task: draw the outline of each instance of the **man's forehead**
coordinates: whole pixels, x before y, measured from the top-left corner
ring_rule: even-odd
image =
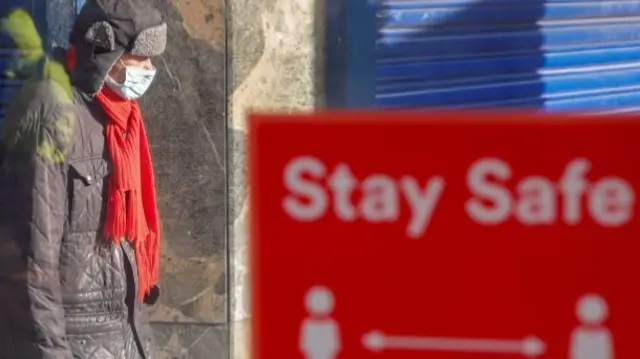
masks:
[[[126,61],[127,60],[143,62],[151,59],[149,58],[151,57],[136,55],[129,53],[124,53],[121,57],[121,59]]]

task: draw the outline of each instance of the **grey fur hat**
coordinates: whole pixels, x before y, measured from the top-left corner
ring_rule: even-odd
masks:
[[[76,47],[76,68],[73,75],[74,84],[78,90],[90,94],[95,94],[100,90],[110,69],[123,53],[149,57],[160,55],[166,50],[167,26],[160,12],[150,4],[150,0],[88,0],[79,13],[70,35],[70,43]]]

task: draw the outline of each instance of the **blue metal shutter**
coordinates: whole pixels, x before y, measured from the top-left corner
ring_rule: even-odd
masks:
[[[640,110],[640,0],[600,1],[584,0],[386,0],[377,4],[378,34],[376,41],[376,106],[386,108],[409,107],[485,108],[508,107],[525,107],[551,111],[575,111],[634,112]]]
[[[81,9],[84,4],[85,4],[86,0],[75,0],[75,12],[78,13]]]
[[[20,87],[22,82],[16,80],[6,78],[6,70],[12,65],[17,54],[17,50],[14,42],[7,34],[0,31],[0,125],[7,105]],[[40,34],[43,34],[46,27],[45,20],[46,9],[45,8],[45,1],[23,0],[0,0],[0,21],[6,21],[5,17],[10,10],[17,8],[22,8],[30,13],[39,30]]]

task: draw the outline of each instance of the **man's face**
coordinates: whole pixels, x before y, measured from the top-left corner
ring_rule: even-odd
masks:
[[[152,69],[154,68],[149,57],[138,56],[129,54],[123,54],[120,59],[120,60],[115,63],[109,73],[109,75],[112,79],[118,83],[122,84],[125,80],[125,75],[126,67],[134,68],[147,69]]]

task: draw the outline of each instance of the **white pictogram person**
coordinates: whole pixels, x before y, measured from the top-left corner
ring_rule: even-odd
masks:
[[[604,298],[596,294],[588,294],[579,299],[576,308],[576,313],[581,325],[576,328],[572,333],[569,353],[569,359],[615,359],[614,352],[613,338],[611,332],[603,325],[608,316],[608,306]]]
[[[334,306],[334,296],[330,289],[320,286],[315,286],[308,290],[305,299],[305,306],[309,316],[303,320],[300,331],[299,346],[306,359],[332,359],[336,358],[341,349],[340,329],[338,324],[331,316]]]

